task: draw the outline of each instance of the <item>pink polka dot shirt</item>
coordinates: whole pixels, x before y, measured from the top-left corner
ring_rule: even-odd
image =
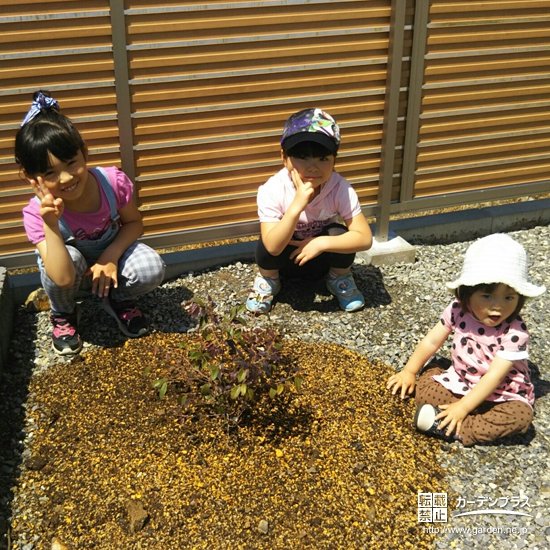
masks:
[[[481,323],[470,314],[463,312],[458,301],[454,300],[443,312],[441,322],[449,331],[454,333],[451,354],[452,366],[441,374],[432,378],[456,395],[464,395],[470,392],[488,370],[493,358],[497,356],[514,362],[512,367],[501,383],[486,400],[497,402],[519,400],[533,406],[535,398],[533,385],[530,379],[530,373],[527,361],[528,355],[529,335],[526,325],[519,315],[492,328]]]

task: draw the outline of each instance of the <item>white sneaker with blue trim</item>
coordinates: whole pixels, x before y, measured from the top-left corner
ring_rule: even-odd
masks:
[[[362,308],[365,304],[363,295],[357,288],[352,274],[349,271],[347,274],[341,275],[335,278],[332,278],[329,273],[326,278],[326,286],[330,293],[337,297],[341,309],[347,312],[353,312]]]
[[[268,313],[271,309],[274,296],[279,292],[281,287],[280,278],[274,279],[257,275],[255,279],[253,288],[246,302],[246,308],[253,313]]]

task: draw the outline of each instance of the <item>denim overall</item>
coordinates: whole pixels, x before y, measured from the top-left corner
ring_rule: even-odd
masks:
[[[111,224],[99,239],[91,240],[77,240],[63,217],[59,218],[59,226],[61,234],[73,261],[76,271],[75,284],[70,288],[60,288],[47,276],[41,256],[37,250],[38,264],[40,271],[42,284],[50,300],[52,311],[57,312],[71,312],[74,307],[76,295],[79,291],[90,292],[92,287],[92,277],[85,274],[91,265],[96,263],[100,256],[113,241],[119,232],[120,224],[114,190],[106,173],[102,168],[91,168],[90,170],[97,178],[106,196],[110,210]],[[151,291],[159,286],[163,280],[165,268],[164,263],[158,253],[143,243],[136,241],[124,253],[120,258],[118,264],[118,288],[111,290],[111,294],[115,300],[130,300]]]
[[[106,248],[110,245],[116,236],[119,230],[119,215],[117,209],[115,193],[107,175],[102,168],[91,168],[90,171],[95,175],[101,186],[106,196],[110,209],[111,223],[108,229],[102,234],[100,238],[93,240],[77,240],[63,217],[59,218],[59,226],[61,234],[66,245],[72,246],[81,252],[89,265],[96,263],[98,259]],[[37,251],[39,267],[43,268],[42,260]],[[40,201],[36,196],[35,200]]]

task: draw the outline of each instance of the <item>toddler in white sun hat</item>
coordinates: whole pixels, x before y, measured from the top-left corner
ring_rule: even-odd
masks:
[[[478,240],[467,249],[460,277],[446,286],[454,291],[454,298],[444,311],[440,320],[421,341],[402,371],[390,377],[386,386],[394,394],[399,393],[403,399],[415,390],[417,409],[413,423],[419,431],[449,440],[459,439],[466,446],[493,441],[510,434],[525,433],[532,421],[535,396],[528,365],[529,334],[525,323],[519,314],[527,299],[541,295],[547,288],[529,283],[527,254],[523,246],[505,234],[494,234]],[[423,367],[441,347],[451,333],[454,333],[451,353],[452,363],[446,371],[433,361]],[[418,381],[415,376],[423,369]]]

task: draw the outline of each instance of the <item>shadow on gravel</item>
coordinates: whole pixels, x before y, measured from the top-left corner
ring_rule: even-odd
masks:
[[[490,443],[480,446],[515,446],[519,445],[524,446],[528,446],[535,437],[536,431],[532,423],[525,434],[520,434],[504,437],[499,440],[495,442]]]
[[[541,379],[540,375],[540,371],[539,366],[529,361],[528,360],[528,364],[531,374],[531,380],[534,386],[535,396],[537,400],[544,396],[550,393],[550,381]]]
[[[341,311],[336,298],[330,294],[326,287],[324,277],[312,280],[289,277],[284,277],[281,290],[275,299],[275,303],[285,303],[291,306],[294,310],[302,312],[316,311],[322,313],[337,312]],[[365,298],[365,309],[374,308],[390,304],[392,300],[384,285],[382,274],[379,268],[372,266],[354,265],[352,271],[357,286]]]
[[[190,327],[196,324],[181,305],[193,298],[193,292],[184,286],[177,288],[160,288],[138,299],[137,305],[149,318],[151,325],[151,330],[162,332],[184,332]],[[116,321],[103,309],[100,299],[92,296],[81,303],[80,333],[84,341],[96,346],[113,348],[122,346],[129,339],[119,331]],[[165,311],[171,312],[166,316]]]

